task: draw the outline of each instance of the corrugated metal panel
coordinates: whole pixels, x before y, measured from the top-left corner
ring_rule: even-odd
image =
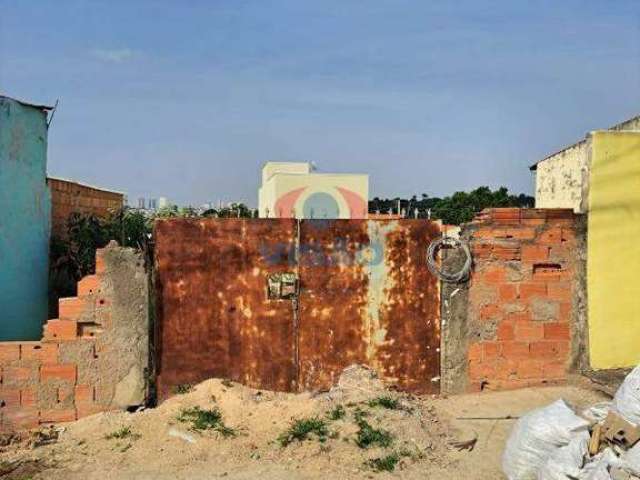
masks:
[[[292,270],[295,224],[293,220],[201,219],[172,219],[157,222],[155,228],[160,362],[158,383],[161,398],[165,398],[176,385],[197,382],[213,377],[229,378],[254,387],[283,391],[295,390],[296,368],[294,358],[293,308],[291,300],[267,300],[265,279],[272,273]]]

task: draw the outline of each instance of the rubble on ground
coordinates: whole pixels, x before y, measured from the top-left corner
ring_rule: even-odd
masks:
[[[375,370],[363,365],[355,364],[344,369],[340,376],[336,385],[331,388],[327,395],[328,398],[334,401],[353,402],[362,401],[384,392],[386,389],[384,384],[379,378]]]
[[[545,407],[531,411],[516,422],[509,438],[503,454],[503,470],[509,480],[627,480],[640,479],[640,366],[637,366],[625,379],[610,403],[599,403],[578,414],[563,400],[559,400]]]

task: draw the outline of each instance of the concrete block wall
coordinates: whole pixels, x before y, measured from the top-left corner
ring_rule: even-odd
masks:
[[[576,231],[576,217],[571,210],[506,208],[483,211],[468,228],[466,233],[475,260],[468,289],[467,330],[468,345],[466,351],[467,373],[467,391],[511,389],[565,381],[572,364],[572,338],[579,335],[579,306],[575,300],[581,288],[580,244]]]
[[[59,318],[49,320],[44,326],[43,338],[39,341],[19,342],[0,342],[0,431],[10,431],[36,427],[41,424],[71,421],[97,412],[137,405],[145,403],[148,353],[147,279],[141,255],[130,249],[125,249],[112,244],[98,251],[96,257],[96,274],[84,278],[78,283],[78,297],[60,299]]]

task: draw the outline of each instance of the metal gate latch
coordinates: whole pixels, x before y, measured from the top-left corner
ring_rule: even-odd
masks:
[[[297,297],[298,291],[298,280],[295,273],[287,272],[282,273],[274,273],[270,275],[267,280],[267,291],[268,299],[272,300],[287,299],[292,299]]]

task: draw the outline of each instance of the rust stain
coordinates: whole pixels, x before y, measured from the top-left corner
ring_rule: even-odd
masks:
[[[235,219],[167,219],[155,224],[159,355],[159,370],[158,381],[160,398],[166,398],[176,385],[198,382],[211,377],[229,378],[251,386],[281,391],[290,391],[296,388],[295,381],[293,313],[291,301],[266,299],[266,279],[269,274],[291,270],[296,223],[292,220],[271,219],[259,220]]]
[[[299,348],[300,390],[321,390],[330,388],[336,381],[344,368],[354,363],[363,363],[366,349],[365,333],[363,329],[362,313],[366,307],[368,279],[365,269],[358,259],[359,252],[369,244],[366,222],[349,220],[303,220],[300,225],[300,288]]]
[[[429,272],[426,263],[426,250],[431,240],[439,236],[439,228],[435,223],[418,220],[400,220],[396,229],[387,234],[385,254],[385,262],[388,266],[389,286],[385,289],[386,299],[380,310],[380,320],[386,330],[386,341],[378,349],[378,359],[383,365],[382,377],[389,381],[394,381],[400,390],[422,393],[438,393],[440,372],[440,303],[439,280]]]
[[[343,369],[353,363],[365,364],[375,369],[384,380],[402,390],[423,393],[439,393],[440,352],[440,322],[439,282],[428,270],[426,263],[426,249],[431,240],[439,235],[439,227],[434,223],[421,220],[308,220],[302,222],[300,237],[300,274],[301,282],[299,339],[300,387],[305,390],[325,390],[334,384]]]
[[[354,363],[370,365],[386,381],[405,391],[434,393],[439,391],[440,354],[439,283],[426,266],[426,250],[429,242],[440,234],[437,224],[421,220],[305,220],[298,223],[289,219],[171,219],[157,222],[155,229],[156,247],[157,311],[159,354],[159,393],[164,399],[176,385],[197,382],[210,377],[225,377],[259,388],[284,391],[329,389],[336,382],[343,369]],[[267,279],[272,273],[297,272],[300,288],[298,300],[268,300]]]

